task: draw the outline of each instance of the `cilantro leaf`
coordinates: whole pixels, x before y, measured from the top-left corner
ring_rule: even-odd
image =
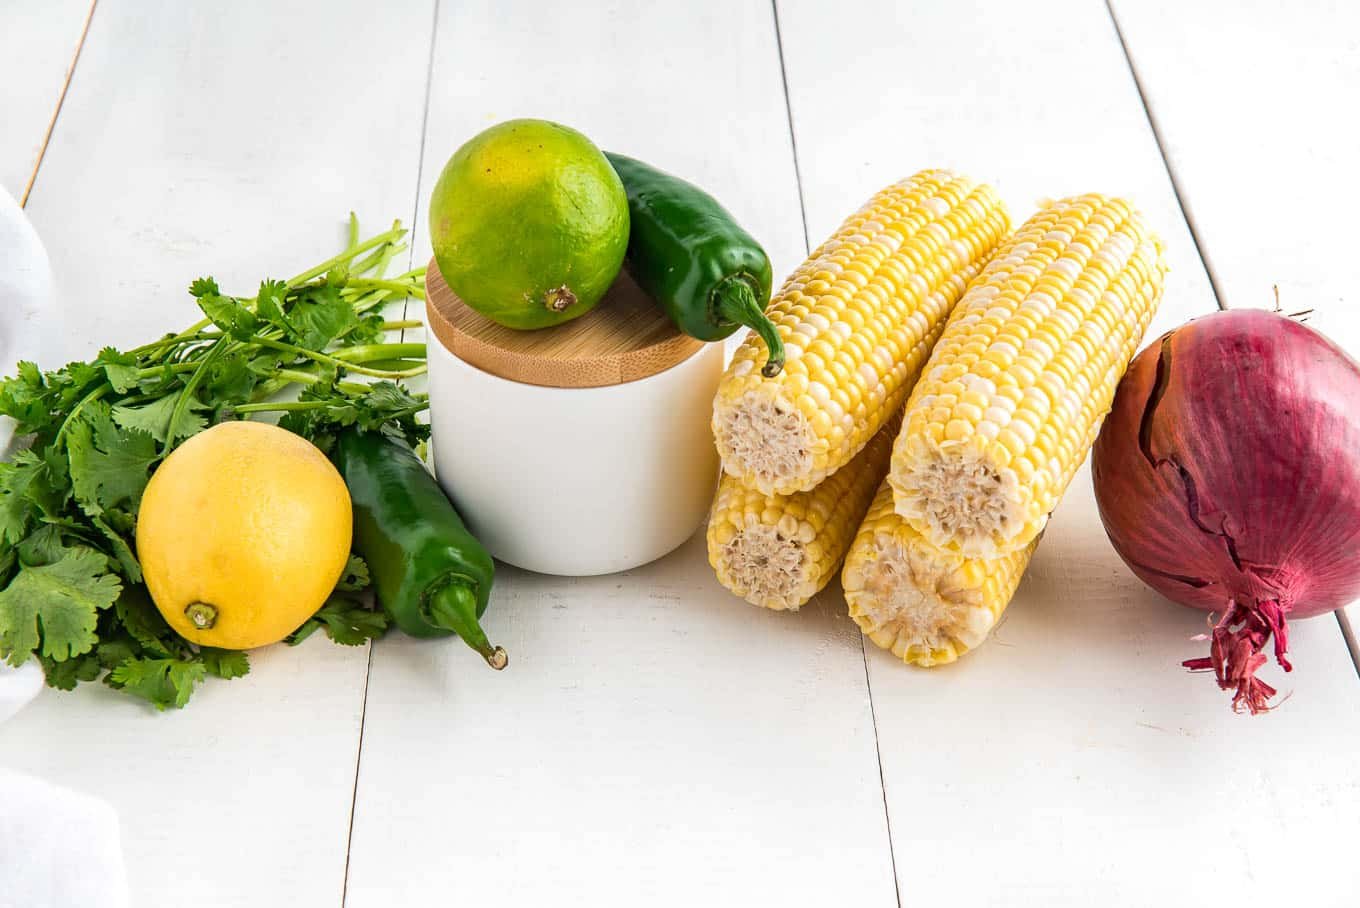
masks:
[[[191,282],[189,289],[189,293],[196,298],[203,298],[209,296],[221,296],[220,288],[214,278],[210,277],[200,277]]]
[[[286,315],[287,323],[294,339],[298,345],[311,350],[321,350],[342,333],[358,324],[352,305],[343,298],[338,287],[328,284],[301,288]]]
[[[93,654],[88,654],[63,661],[57,661],[47,657],[39,657],[44,673],[47,685],[56,689],[67,691],[74,690],[78,682],[86,682],[96,680],[103,670],[99,657]]]
[[[138,386],[139,378],[136,357],[122,353],[112,347],[105,347],[100,353],[95,363],[101,364],[107,380],[116,392],[120,394],[127,393]]]
[[[201,661],[181,661],[176,659],[139,657],[124,661],[112,670],[107,680],[110,685],[151,702],[159,711],[170,707],[181,708],[188,702],[195,686],[205,679],[207,672],[205,664]]]
[[[367,564],[363,558],[356,554],[350,554],[344,573],[336,587],[337,591],[356,592],[367,588],[370,584],[370,574]]]
[[[385,633],[389,623],[387,615],[357,599],[341,595],[333,595],[317,613],[285,640],[288,644],[295,647],[318,629],[324,629],[328,637],[335,643],[350,646],[360,645],[370,639],[377,639]]]
[[[30,458],[29,462],[0,463],[0,541],[15,545],[24,538],[29,526],[36,517],[36,509],[26,493],[34,477],[34,472],[38,467]]]
[[[119,594],[121,583],[115,575],[108,573],[106,559],[93,550],[73,547],[53,564],[38,566],[24,565],[0,595],[0,649],[12,665],[22,664],[34,650],[58,662],[89,652],[97,641],[95,630],[99,611],[111,605]]]
[[[145,432],[162,444],[170,443],[167,437],[170,420],[178,400],[178,394],[172,394],[140,407],[115,406],[112,410],[112,420],[125,429]],[[191,437],[207,427],[207,420],[193,411],[205,410],[207,406],[195,398],[191,400],[181,417],[175,439]]]
[[[104,537],[112,551],[112,554],[125,578],[135,583],[141,582],[143,578],[140,564],[126,538],[115,530],[100,517],[91,517],[91,522]]]
[[[267,279],[261,282],[260,288],[256,300],[256,312],[259,318],[286,331],[292,331],[283,314],[287,289],[286,283],[280,281]]]
[[[225,333],[240,341],[249,341],[260,325],[257,316],[234,298],[215,294],[206,294],[197,298],[199,306],[208,318]]]
[[[250,668],[248,655],[244,652],[205,647],[200,652],[207,673],[216,677],[228,680],[243,676],[249,672]]]
[[[69,424],[67,432],[67,450],[75,499],[91,518],[126,502],[135,509],[149,480],[151,467],[159,458],[156,442],[151,435],[141,429],[116,426],[108,408],[102,401],[96,401],[84,408],[78,418]]]

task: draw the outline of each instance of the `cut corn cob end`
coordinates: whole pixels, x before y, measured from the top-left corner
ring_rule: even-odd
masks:
[[[842,576],[850,616],[872,642],[910,664],[926,667],[950,663],[985,642],[1013,595],[1035,546],[992,560],[969,558],[937,549],[894,510],[892,488],[885,482],[878,492],[848,554]]]
[[[788,278],[767,309],[786,347],[784,372],[769,379],[759,373],[766,354],[763,342],[752,335],[736,352],[715,396],[712,429],[725,472],[764,494],[786,494],[809,490],[849,462],[901,407],[953,305],[1009,228],[1007,211],[991,188],[945,170],[927,170],[879,192],[851,217]]]
[[[1036,214],[1004,243],[964,293],[912,394],[889,474],[897,512],[928,542],[948,553],[993,559],[1023,549],[1034,541],[1091,448],[1119,381],[1160,301],[1166,270],[1162,244],[1130,202],[1096,194],[1057,201]]]
[[[746,487],[733,476],[722,476],[709,517],[707,536],[709,561],[722,585],[752,604],[775,610],[797,610],[823,588],[835,574],[884,474],[901,415],[890,420],[855,459],[811,490],[787,495],[769,495]]]

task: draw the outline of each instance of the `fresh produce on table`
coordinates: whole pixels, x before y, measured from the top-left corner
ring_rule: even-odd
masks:
[[[136,524],[136,554],[153,601],[173,631],[194,644],[238,651],[281,641],[314,615],[324,604],[347,567],[352,537],[350,500],[343,480],[324,454],[298,435],[268,423],[230,420],[209,428],[182,443],[156,469],[143,493]]]
[[[1323,335],[1287,317],[1262,310],[1229,310],[1197,318],[1143,349],[1125,375],[1094,449],[1093,474],[1099,512],[1115,549],[1138,578],[1178,603],[1220,614],[1209,635],[1211,655],[1184,662],[1189,669],[1213,670],[1220,688],[1233,691],[1233,708],[1257,713],[1266,709],[1276,689],[1255,676],[1268,660],[1266,646],[1287,672],[1288,622],[1329,612],[1360,597],[1360,365]]]
[[[509,660],[504,649],[490,644],[478,620],[487,608],[494,575],[493,559],[466,528],[459,515],[422,462],[406,444],[375,432],[344,431],[338,436],[333,455],[353,498],[355,546],[367,562],[376,597],[397,627],[409,635],[424,638],[457,635],[496,669],[503,669]]]
[[[497,124],[474,137],[458,149],[443,168],[430,199],[429,227],[435,259],[446,282],[469,307],[498,323],[514,329],[539,329],[562,323],[587,313],[600,301],[620,271],[629,239],[629,209],[624,187],[603,153],[580,132],[549,121],[524,119]]]
[[[879,488],[846,556],[842,581],[850,616],[872,642],[910,664],[926,667],[949,663],[982,643],[995,626],[1014,594],[1038,540],[1020,551],[992,559],[971,558],[936,548],[895,511],[891,486],[885,481]]]
[[[1119,380],[1159,301],[1165,272],[1160,243],[1128,202],[1091,194],[1054,203],[1037,213],[1006,240],[963,295],[909,398],[889,473],[851,547],[842,577],[851,616],[872,641],[910,663],[929,666],[951,662],[982,643],[1010,601],[1049,515],[1087,454]]]
[[[606,153],[627,191],[630,217],[630,233],[626,263],[633,278],[664,310],[682,332],[703,341],[723,340],[743,325],[753,330],[767,347],[766,360],[760,373],[771,378],[783,368],[784,354],[782,339],[765,312],[771,294],[772,268],[764,250],[711,195],[683,180],[622,154]]]
[[[767,311],[783,338],[786,357],[784,371],[772,378],[760,374],[766,354],[765,344],[751,337],[738,349],[722,381],[715,402],[712,426],[724,470],[743,484],[769,495],[809,490],[850,461],[901,407],[951,308],[1010,227],[1007,213],[992,188],[945,170],[927,170],[879,192],[857,211],[787,280]]]
[[[749,603],[777,610],[796,610],[823,589],[835,575],[875,492],[884,477],[901,414],[891,419],[852,461],[810,490],[786,495],[769,495],[747,488],[731,475],[722,476],[708,521],[707,540],[709,561],[721,583]]]
[[[152,470],[183,441],[222,421],[264,413],[283,413],[282,426],[327,449],[341,427],[357,426],[419,443],[429,432],[414,418],[427,404],[393,381],[424,372],[424,345],[383,342],[387,332],[409,324],[385,321],[380,309],[390,302],[421,295],[422,269],[386,279],[384,270],[404,248],[400,225],[363,242],[351,217],[349,245],[343,252],[285,281],[265,280],[254,297],[227,296],[210,277],[195,281],[189,291],[207,317],[187,329],[124,352],[106,347],[92,360],[45,372],[28,362],[0,384],[0,413],[12,417],[29,446],[0,467],[0,656],[15,665],[37,657],[51,686],[65,689],[96,679],[161,707],[182,706],[205,676],[234,678],[248,671],[247,654],[191,642],[175,632],[150,601],[134,544],[135,527]],[[355,645],[383,632],[387,619],[356,595],[367,583],[367,568],[355,558],[327,602],[291,638],[298,639],[321,627],[337,642]],[[279,392],[302,385],[299,401],[279,401]],[[358,375],[381,380],[371,384],[352,380]]]

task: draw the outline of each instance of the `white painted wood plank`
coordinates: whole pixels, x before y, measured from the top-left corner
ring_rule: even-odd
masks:
[[[250,288],[264,275],[283,276],[322,259],[339,247],[346,213],[353,206],[376,232],[395,216],[412,217],[433,4],[410,3],[379,10],[363,2],[189,4],[101,1],[29,208],[48,245],[65,294],[66,316],[48,325],[61,354],[86,357],[104,343],[131,344],[187,324],[198,317],[184,290],[192,277],[213,272],[225,287]],[[0,764],[110,799],[121,818],[133,900],[145,904],[168,904],[241,905],[264,898],[272,904],[337,906],[341,898],[368,652],[317,640],[295,650],[280,646],[255,654],[252,674],[236,682],[209,682],[183,712],[162,716],[97,686],[70,695],[50,691],[0,732]]]
[[[1274,304],[1272,286],[1278,286],[1284,311],[1314,310],[1308,321],[1360,358],[1360,259],[1353,252],[1353,213],[1360,209],[1360,182],[1354,175],[1360,155],[1360,123],[1346,111],[1360,90],[1360,6],[1324,0],[1302,3],[1266,0],[1245,6],[1225,0],[1199,0],[1191,5],[1167,0],[1116,4],[1114,8],[1183,194],[1226,306],[1267,308]],[[1360,624],[1360,603],[1349,608],[1352,625]]]
[[[451,901],[509,906],[754,904],[892,906],[894,889],[859,637],[834,598],[808,605],[800,615],[769,614],[738,601],[715,583],[698,538],[656,564],[612,577],[569,580],[501,568],[486,625],[512,654],[508,671],[492,674],[456,640],[441,644],[390,637],[375,648],[347,892],[350,908]],[[572,5],[475,2],[441,6],[422,186],[422,204],[447,155],[476,131],[511,116],[541,116],[575,125],[604,147],[625,151],[687,176],[712,191],[766,244],[778,271],[786,272],[806,255],[771,12],[767,3],[715,1],[641,8],[624,2],[597,3],[588,16]]]
[[[1177,667],[1202,646],[1187,639],[1204,628],[1204,614],[1174,606],[1143,587],[1122,565],[1104,538],[1084,471],[1058,512],[996,639],[951,668],[917,671],[872,648],[869,663],[902,904],[1113,905],[1187,904],[1287,897],[1336,906],[1354,892],[1355,864],[1344,860],[1360,828],[1360,794],[1352,759],[1360,744],[1360,694],[1341,635],[1331,620],[1301,623],[1291,642],[1298,669],[1279,684],[1294,695],[1276,713],[1256,720],[1232,715],[1214,683]],[[779,3],[797,146],[813,243],[878,187],[922,167],[948,165],[996,182],[1019,220],[1028,216],[1036,199],[1092,190],[1130,194],[1162,230],[1173,271],[1153,334],[1215,306],[1105,8],[1086,2],[903,4],[883,0],[849,5],[832,17],[811,1]]]
[[[46,0],[37,4],[26,0],[0,0],[0,84],[6,86],[0,98],[0,185],[19,201],[37,165],[44,137],[58,104],[69,68],[73,62],[92,0]]]

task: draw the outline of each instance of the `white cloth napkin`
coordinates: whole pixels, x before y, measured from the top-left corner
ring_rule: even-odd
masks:
[[[117,820],[113,807],[98,799],[80,794],[22,774],[0,769],[0,908],[127,908],[128,894]]]
[[[0,908],[127,908],[128,894],[117,816],[106,802],[0,767]],[[43,684],[41,667],[33,660],[16,669],[0,662],[0,723],[4,723],[37,695]],[[11,727],[0,730],[0,743],[16,731]]]

